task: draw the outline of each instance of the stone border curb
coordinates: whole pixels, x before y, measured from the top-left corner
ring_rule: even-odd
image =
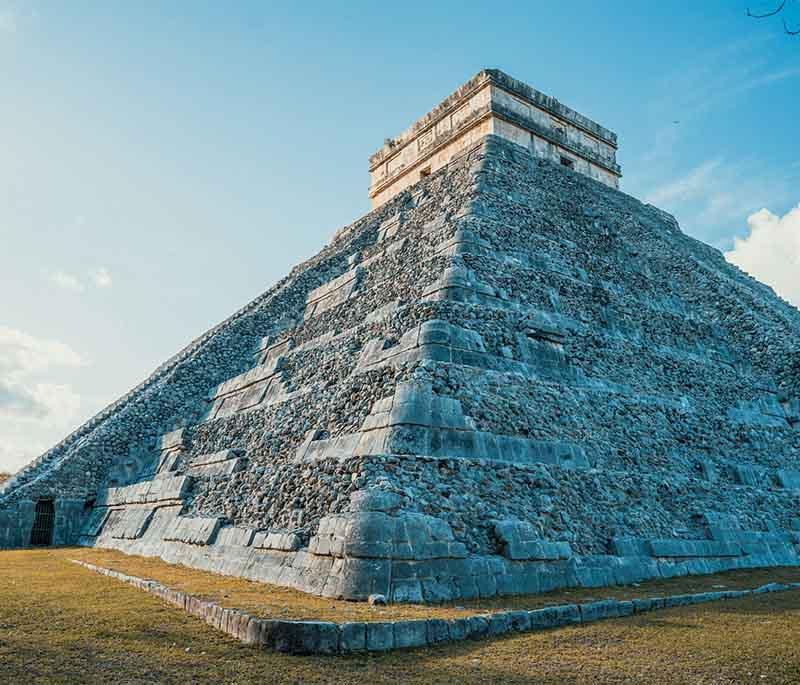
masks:
[[[259,618],[238,610],[227,608],[166,586],[156,581],[140,578],[78,560],[71,561],[99,574],[111,577],[155,595],[242,642],[273,649],[279,652],[301,655],[315,654],[322,655],[348,654],[362,652],[383,652],[398,649],[433,646],[437,644],[539,630],[633,615],[655,610],[796,589],[800,589],[800,583],[770,583],[754,589],[717,591],[628,600],[609,599],[580,604],[566,604],[531,610],[517,610],[483,614],[448,620],[435,618],[386,622],[357,622],[295,621]]]

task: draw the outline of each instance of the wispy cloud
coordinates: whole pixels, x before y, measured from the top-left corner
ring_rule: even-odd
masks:
[[[81,357],[69,346],[62,342],[38,338],[13,328],[0,325],[0,376],[13,379],[20,376],[45,372],[54,367],[78,367],[84,363]]]
[[[785,205],[796,200],[796,175],[783,168],[771,168],[755,159],[744,159],[732,162],[719,158],[705,161],[684,173],[652,188],[644,197],[645,201],[668,210],[676,216],[684,229],[691,234],[702,238],[722,249],[729,249],[737,232],[741,230],[745,218],[763,206]]]
[[[89,277],[95,286],[99,288],[109,288],[112,284],[112,278],[110,273],[106,267],[99,267],[89,271]]]
[[[766,47],[769,37],[760,37],[740,41],[698,53],[692,63],[678,65],[661,80],[657,90],[663,95],[651,101],[650,108],[654,114],[673,113],[682,123],[715,109],[724,104],[765,86],[800,77],[800,55],[792,64],[776,64]]]
[[[83,292],[85,288],[78,277],[61,269],[54,270],[45,270],[45,276],[50,283],[61,289],[76,292]]]
[[[62,269],[44,270],[43,274],[47,281],[60,289],[77,293],[83,293],[89,285],[101,289],[105,289],[110,288],[113,284],[113,280],[109,269],[103,266],[87,270],[85,277],[77,275]]]
[[[682,201],[706,194],[713,179],[714,172],[720,165],[720,160],[708,160],[682,177],[672,180],[661,186],[655,188],[645,197],[645,201],[655,205],[671,202],[677,200]]]
[[[775,64],[766,49],[767,37],[747,39],[698,53],[693,62],[679,65],[654,84],[657,94],[645,108],[646,116],[654,131],[653,141],[641,161],[650,165],[671,157],[676,147],[697,120],[714,111],[725,107],[753,91],[785,81],[800,78],[800,56],[791,64]]]

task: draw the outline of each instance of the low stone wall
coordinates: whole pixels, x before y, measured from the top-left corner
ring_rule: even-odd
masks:
[[[512,633],[525,632],[593,622],[599,620],[624,617],[656,610],[800,588],[800,583],[771,583],[754,589],[717,591],[628,600],[609,599],[580,604],[567,604],[531,610],[501,611],[448,620],[435,618],[386,622],[358,622],[340,623],[321,621],[297,621],[261,619],[236,609],[226,608],[154,581],[140,578],[85,562],[73,560],[77,564],[102,575],[111,577],[151,593],[201,619],[213,627],[243,642],[291,654],[314,654],[329,655],[365,652],[384,652],[397,649],[424,647],[469,639],[482,639]]]

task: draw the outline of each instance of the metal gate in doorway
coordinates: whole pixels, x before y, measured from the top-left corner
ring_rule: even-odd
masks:
[[[48,546],[52,544],[53,533],[55,518],[55,512],[54,501],[51,499],[41,499],[36,503],[35,512],[35,517],[31,535],[31,545],[36,546]]]

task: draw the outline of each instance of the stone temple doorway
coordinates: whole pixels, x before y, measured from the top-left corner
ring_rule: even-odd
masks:
[[[51,499],[41,499],[36,503],[34,523],[31,534],[31,545],[36,546],[48,546],[52,544],[53,532],[55,520],[55,512],[54,501]]]

